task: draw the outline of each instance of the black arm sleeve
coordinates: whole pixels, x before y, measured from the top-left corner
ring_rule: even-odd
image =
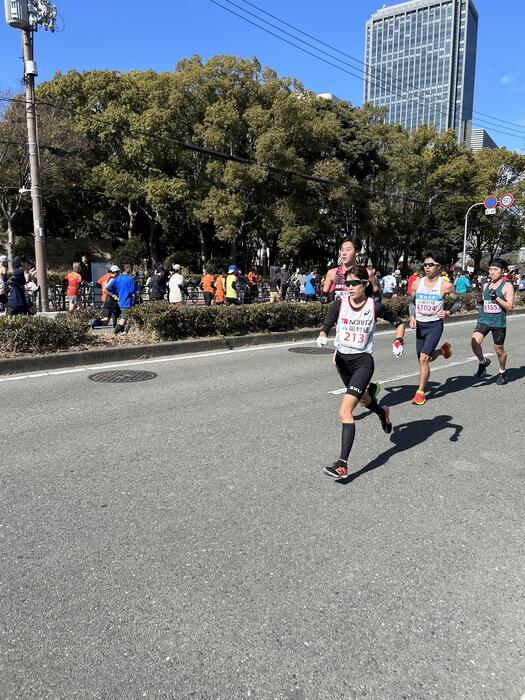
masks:
[[[399,317],[396,312],[382,303],[376,303],[375,310],[376,318],[381,318],[385,320],[395,327],[397,327],[403,324],[403,321]]]
[[[460,297],[457,297],[454,301],[453,305],[450,309],[450,313],[451,315],[460,311],[463,305],[463,303]]]
[[[329,308],[326,315],[322,330],[324,332],[328,335],[330,331],[337,322],[340,308],[342,300],[338,299],[332,303]]]

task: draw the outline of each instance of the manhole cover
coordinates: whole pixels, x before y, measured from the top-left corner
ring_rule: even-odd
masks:
[[[289,348],[289,352],[300,354],[317,355],[329,354],[333,354],[333,349],[328,348],[308,347],[299,347],[295,348]]]
[[[153,379],[157,377],[156,373],[145,371],[121,370],[112,371],[100,372],[89,376],[89,379],[93,381],[105,383],[132,383],[145,381]]]

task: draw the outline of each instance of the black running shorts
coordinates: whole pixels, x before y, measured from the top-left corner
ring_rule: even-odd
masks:
[[[484,338],[490,331],[492,334],[494,345],[503,346],[505,341],[506,335],[506,328],[496,327],[491,327],[487,325],[479,322],[474,330],[475,333],[480,333]]]
[[[102,307],[101,312],[102,318],[110,318],[114,314],[118,316],[121,313],[119,305],[113,298],[108,295]]]
[[[431,356],[436,349],[440,341],[443,332],[444,324],[442,320],[436,320],[438,321],[424,322],[416,322],[416,346],[417,356],[419,357],[421,353]]]
[[[336,366],[339,374],[346,388],[346,393],[360,399],[363,395],[369,384],[374,372],[374,361],[373,356],[369,353],[345,354],[338,352],[336,354]]]

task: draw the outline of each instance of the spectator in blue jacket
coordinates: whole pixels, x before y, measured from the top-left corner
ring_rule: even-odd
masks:
[[[468,292],[472,289],[472,285],[469,279],[465,270],[464,269],[456,279],[454,283],[455,289],[457,294],[460,295],[464,294]]]
[[[304,293],[306,301],[315,301],[317,296],[317,288],[319,283],[317,270],[315,270],[307,275],[305,280]]]
[[[134,306],[135,300],[135,296],[138,292],[139,288],[132,274],[133,269],[131,263],[125,263],[121,274],[109,281],[106,287],[106,293],[112,297],[119,305],[121,312],[114,331],[115,334],[127,331],[126,324],[130,309]]]

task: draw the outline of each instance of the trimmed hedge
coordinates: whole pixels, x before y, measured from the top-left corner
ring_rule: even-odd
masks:
[[[24,316],[0,317],[0,346],[5,352],[30,353],[50,352],[68,349],[88,342],[91,336],[90,330],[84,321],[71,315],[61,315],[55,319],[39,316]]]
[[[130,316],[137,326],[155,331],[165,340],[179,340],[191,337],[222,336],[235,336],[254,333],[286,331],[301,328],[319,327],[323,322],[327,309],[326,305],[320,303],[296,304],[287,303],[261,304],[253,304],[242,306],[174,306],[164,302],[152,302],[132,309]]]
[[[303,328],[319,328],[323,323],[328,307],[320,302],[301,304],[293,303],[253,304],[241,306],[175,306],[164,301],[140,304],[131,311],[130,318],[140,328],[156,332],[164,340],[180,340],[192,337],[223,336],[235,336],[254,333],[288,331]],[[395,297],[384,302],[389,307],[394,309],[402,319],[409,319],[409,303],[407,297]],[[479,307],[476,293],[469,293],[462,296],[463,311],[476,311]],[[453,300],[447,300],[446,307],[450,308]]]

